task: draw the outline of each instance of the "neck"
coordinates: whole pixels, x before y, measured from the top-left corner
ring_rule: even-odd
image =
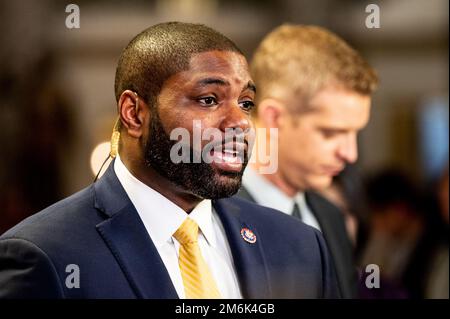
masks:
[[[139,180],[168,199],[178,206],[182,208],[188,215],[203,199],[196,196],[183,190],[161,175],[152,168],[145,165],[145,161],[142,159],[137,159],[130,156],[120,154],[123,163],[130,172],[134,176]]]
[[[273,174],[260,174],[260,175],[271,183],[284,193],[286,195],[289,197],[294,197],[299,191],[303,191],[294,187],[287,182],[280,173],[278,169],[277,172]],[[252,170],[253,169],[258,175],[259,168],[262,166],[261,163],[256,162],[250,164]]]
[[[290,197],[294,197],[300,190],[296,188],[292,185],[287,182],[286,178],[281,174],[278,168],[274,174],[259,174],[264,178],[274,185],[285,194]],[[262,163],[259,154],[259,143],[266,143],[265,150],[270,150],[270,142],[271,140],[269,135],[266,135],[265,141],[261,141],[258,139],[258,135],[256,135],[255,146],[253,150],[254,156],[256,156],[256,161],[249,163],[250,169],[254,169],[257,174],[262,170],[260,169],[268,164],[266,163]],[[259,123],[257,120],[255,124],[258,129]]]

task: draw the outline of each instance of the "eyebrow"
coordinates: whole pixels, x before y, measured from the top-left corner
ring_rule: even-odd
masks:
[[[256,92],[256,88],[255,84],[250,81],[247,84],[247,85],[244,90],[247,90],[248,89],[254,92],[255,94]]]
[[[224,86],[228,86],[231,84],[227,81],[219,78],[204,78],[197,82],[197,83],[199,86],[216,85]]]
[[[197,85],[202,86],[213,85],[228,86],[230,85],[229,81],[219,78],[204,78],[197,82]],[[242,91],[244,91],[248,89],[256,93],[256,86],[250,81],[249,81]]]

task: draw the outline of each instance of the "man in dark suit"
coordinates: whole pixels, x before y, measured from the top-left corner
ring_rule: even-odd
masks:
[[[332,178],[344,168],[346,163],[354,163],[357,158],[356,134],[368,123],[370,109],[371,95],[377,83],[377,79],[373,69],[364,61],[360,55],[337,36],[322,28],[311,26],[284,25],[275,29],[265,37],[255,52],[251,65],[252,76],[258,88],[257,105],[253,110],[256,127],[266,129],[265,139],[258,139],[254,160],[244,174],[243,183],[239,196],[299,218],[322,232],[329,248],[336,269],[341,295],[345,298],[356,298],[356,272],[352,256],[352,246],[347,233],[342,215],[339,209],[313,191],[323,190],[331,184]],[[272,150],[275,136],[279,154],[265,154],[265,150]],[[272,134],[269,129],[277,129],[277,135]]]
[[[133,39],[122,53],[116,72],[115,92],[118,104],[119,124],[114,136],[112,152],[116,157],[100,180],[80,192],[53,205],[20,223],[0,237],[0,298],[338,298],[339,294],[333,266],[320,232],[280,212],[239,199],[226,199],[237,192],[241,184],[242,175],[249,157],[248,134],[251,124],[249,112],[253,105],[255,87],[250,77],[246,60],[234,43],[219,33],[205,26],[173,22],[161,24],[148,28]],[[219,139],[211,150],[203,152],[208,145],[204,139],[196,140],[196,129],[203,133],[209,129],[219,133]],[[236,135],[227,140],[225,130],[236,129]],[[117,138],[120,132],[119,153],[115,155]],[[188,156],[181,159],[177,155],[187,149]],[[202,161],[194,161],[200,153]]]

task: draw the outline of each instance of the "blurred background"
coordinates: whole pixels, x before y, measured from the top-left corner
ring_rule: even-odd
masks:
[[[0,142],[2,146],[0,163],[0,234],[26,217],[90,184],[101,163],[107,155],[109,139],[116,115],[116,105],[113,88],[115,68],[122,49],[139,32],[153,24],[173,20],[204,23],[232,38],[249,58],[263,36],[273,28],[284,22],[321,25],[338,34],[363,54],[378,71],[381,85],[374,97],[370,123],[360,136],[360,158],[357,164],[344,171],[324,194],[343,210],[355,248],[355,253],[362,275],[367,264],[378,264],[382,272],[382,288],[375,290],[361,289],[361,298],[448,298],[448,151],[449,145],[448,0],[398,0],[394,1],[326,0],[127,0],[79,0],[74,3],[80,8],[80,28],[68,29],[66,23],[68,1],[0,0],[0,81]],[[380,7],[380,28],[366,28],[365,21],[367,16],[366,7],[371,2]]]

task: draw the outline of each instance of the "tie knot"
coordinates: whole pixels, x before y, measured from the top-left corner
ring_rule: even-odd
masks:
[[[189,218],[187,218],[174,234],[174,236],[182,245],[192,243],[196,243],[198,239],[198,227],[197,223],[193,220]]]
[[[298,204],[296,203],[298,202],[294,202],[294,204],[291,214],[292,216],[300,219],[301,221],[302,219],[302,215]]]

